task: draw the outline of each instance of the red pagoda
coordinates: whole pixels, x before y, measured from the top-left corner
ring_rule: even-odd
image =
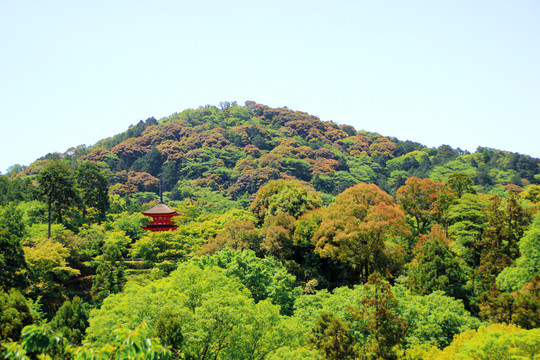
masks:
[[[147,211],[142,212],[143,215],[152,217],[152,219],[148,225],[141,228],[145,230],[156,231],[164,231],[175,230],[178,226],[172,221],[172,217],[180,215],[181,214],[172,209],[162,202],[161,202]]]

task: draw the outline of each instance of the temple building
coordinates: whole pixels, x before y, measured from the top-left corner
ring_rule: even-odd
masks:
[[[173,223],[172,218],[181,214],[172,209],[162,202],[161,202],[147,211],[142,212],[143,215],[152,217],[152,219],[148,225],[141,228],[145,230],[156,231],[164,231],[175,230],[178,226]]]

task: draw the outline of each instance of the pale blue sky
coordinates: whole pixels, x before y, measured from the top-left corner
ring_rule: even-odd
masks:
[[[274,107],[285,106],[343,124],[433,146],[445,144],[474,152],[479,145],[540,157],[540,1],[261,1],[249,0],[209,1],[109,1],[48,1],[0,0],[0,172],[17,163],[25,165],[50,152],[65,152],[69,147],[92,143],[126,130],[128,126],[152,116],[159,118],[190,108],[227,101],[254,101]]]

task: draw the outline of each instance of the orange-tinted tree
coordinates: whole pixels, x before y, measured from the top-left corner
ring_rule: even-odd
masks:
[[[444,184],[433,181],[429,179],[420,179],[416,177],[411,177],[406,180],[405,185],[399,188],[396,193],[398,203],[408,216],[408,220],[416,235],[427,233],[432,222],[441,219],[443,212],[448,205],[441,196],[441,192],[444,188]]]
[[[320,226],[313,236],[316,252],[324,257],[329,257],[349,264],[358,271],[362,280],[367,281],[368,276],[376,271],[389,275],[389,260],[385,252],[385,238],[392,236],[405,236],[410,234],[403,211],[392,202],[394,198],[373,184],[360,183],[338,195],[334,203],[326,209]]]

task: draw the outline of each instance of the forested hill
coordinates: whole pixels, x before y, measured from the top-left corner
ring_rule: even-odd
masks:
[[[9,360],[34,358],[280,360],[367,359],[437,359],[538,358],[540,339],[540,195],[539,159],[482,147],[472,154],[443,145],[437,149],[321,120],[306,113],[247,102],[245,107],[230,103],[190,110],[157,121],[153,117],[90,147],[73,147],[63,154],[50,154],[26,167],[16,166],[0,178],[0,354]],[[157,204],[160,177],[164,188],[164,200],[175,212],[175,231],[143,231],[150,219],[142,213]],[[163,226],[164,216],[154,214],[157,227]]]
[[[444,182],[451,173],[459,172],[468,175],[473,181],[478,192],[503,195],[508,186],[517,189],[540,182],[540,160],[529,156],[481,147],[474,154],[444,145],[437,148],[429,148],[419,143],[400,140],[328,121],[322,121],[315,116],[285,108],[274,108],[248,101],[243,107],[233,103],[223,103],[218,106],[204,106],[195,110],[189,109],[158,121],[152,118],[140,122],[123,133],[100,141],[92,147],[81,146],[69,149],[65,154],[48,154],[17,175],[21,176],[38,174],[45,159],[59,157],[68,160],[76,169],[76,163],[86,159],[96,162],[105,173],[111,185],[111,192],[123,195],[145,192],[156,192],[161,174],[165,192],[172,191],[179,180],[193,180],[196,186],[222,191],[233,199],[254,194],[260,186],[272,179],[298,179],[312,184],[315,189],[323,193],[334,195],[359,182],[374,183],[392,195],[411,176]]]

